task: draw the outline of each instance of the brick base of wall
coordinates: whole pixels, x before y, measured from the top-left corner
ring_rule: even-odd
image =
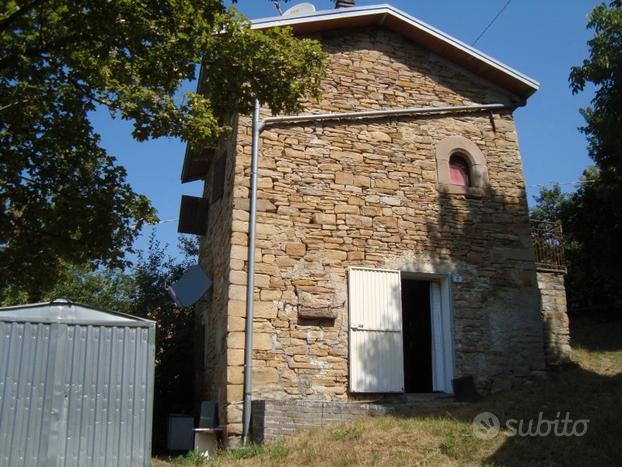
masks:
[[[379,416],[394,413],[402,413],[411,411],[418,407],[436,407],[456,404],[451,396],[443,395],[423,395],[419,397],[396,397],[394,401],[388,398],[386,403],[371,403],[298,400],[256,400],[252,402],[251,434],[253,441],[259,443],[270,442],[283,437],[293,435],[298,431],[348,421],[364,416]]]

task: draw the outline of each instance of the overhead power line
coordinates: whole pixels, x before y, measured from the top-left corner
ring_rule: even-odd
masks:
[[[556,184],[561,186],[568,185],[574,185],[578,186],[584,184],[593,183],[597,181],[595,180],[580,180],[576,181],[572,181],[564,182],[553,181],[547,182],[543,184],[530,184],[526,185],[527,188],[542,187],[548,187]]]
[[[472,44],[474,46],[489,29],[503,12],[510,4],[513,0],[508,0],[505,4],[494,17],[489,23],[482,31]]]

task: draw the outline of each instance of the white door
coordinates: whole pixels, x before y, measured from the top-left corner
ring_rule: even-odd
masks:
[[[448,294],[448,290],[442,290],[449,286],[433,280],[430,284],[430,303],[432,339],[432,370],[433,382],[432,380],[433,391],[440,391],[448,393],[452,393],[453,364],[453,351]]]
[[[361,268],[349,268],[349,292],[350,384],[350,392],[377,393],[404,392],[401,287],[400,271],[390,270],[373,270]]]

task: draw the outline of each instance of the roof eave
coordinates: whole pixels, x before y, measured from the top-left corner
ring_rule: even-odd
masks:
[[[444,56],[473,73],[507,90],[517,97],[517,105],[523,105],[529,97],[539,89],[539,83],[535,80],[455,38],[427,24],[388,4],[375,5],[323,10],[296,16],[282,16],[263,18],[252,21],[252,29],[266,29],[277,27],[290,26],[298,33],[302,34],[340,28],[383,24],[422,44],[436,54]],[[193,155],[191,145],[187,144],[181,176],[182,183],[204,179],[212,152],[206,151],[199,156]]]
[[[535,80],[455,38],[387,4],[326,10],[290,17],[273,17],[254,20],[251,28],[262,29],[283,26],[289,26],[299,33],[308,33],[340,28],[383,24],[420,43],[439,55],[445,55],[451,60],[471,71],[505,88],[524,101],[539,89],[539,83]]]

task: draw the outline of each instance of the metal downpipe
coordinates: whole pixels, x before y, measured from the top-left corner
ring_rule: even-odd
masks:
[[[261,126],[259,116],[260,106],[259,101],[255,99],[252,122],[252,146],[250,192],[248,249],[247,262],[247,280],[245,338],[244,365],[244,390],[243,413],[243,444],[247,445],[250,439],[250,430],[252,391],[252,360],[253,338],[254,294],[255,251],[256,237],[256,215],[258,158]]]
[[[492,104],[481,104],[429,107],[421,107],[394,109],[372,110],[318,114],[275,116],[277,117],[268,117],[263,120],[263,125],[268,125],[289,124],[298,122],[317,121],[322,121],[355,120],[369,118],[377,118],[397,116],[411,116],[427,114],[465,112],[501,110],[514,107],[499,103]]]
[[[400,116],[412,116],[424,114],[502,110],[515,107],[499,103],[434,107],[425,107],[347,112],[335,113],[280,116],[260,119],[260,106],[259,101],[255,99],[252,121],[252,147],[250,189],[249,223],[247,267],[246,311],[245,334],[244,371],[243,428],[242,442],[246,446],[250,440],[250,432],[252,389],[252,348],[253,344],[254,284],[256,232],[257,175],[258,165],[258,159],[261,131],[268,125],[290,124],[299,122],[353,120]]]

